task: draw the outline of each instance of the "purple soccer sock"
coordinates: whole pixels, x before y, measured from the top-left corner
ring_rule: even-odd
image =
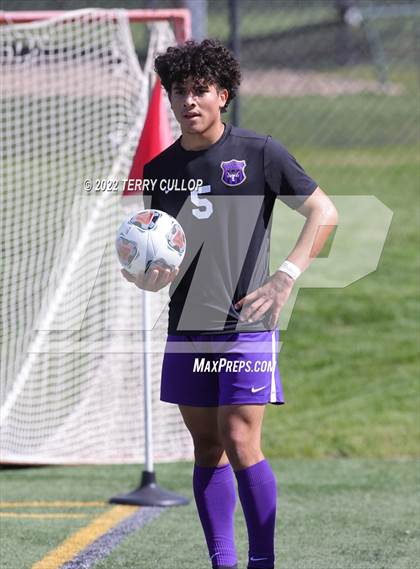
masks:
[[[249,542],[249,562],[248,569],[270,569],[274,567],[274,537],[275,529],[277,489],[275,476],[269,464],[265,459],[258,463],[235,473],[238,483],[238,490],[247,526]]]
[[[237,557],[234,540],[234,514],[236,503],[236,494],[235,481],[231,465],[227,464],[219,467],[206,467],[194,466],[193,481],[194,495],[198,512],[204,532],[211,561],[214,567],[236,567]]]

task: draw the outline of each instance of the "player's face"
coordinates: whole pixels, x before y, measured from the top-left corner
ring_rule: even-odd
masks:
[[[204,133],[213,126],[221,123],[220,112],[225,105],[228,97],[228,91],[225,89],[218,89],[216,85],[196,84],[190,79],[182,84],[173,84],[170,99],[172,108],[176,118],[180,125],[183,134],[200,134]]]

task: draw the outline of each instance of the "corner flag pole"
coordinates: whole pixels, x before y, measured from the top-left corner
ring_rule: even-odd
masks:
[[[156,475],[154,471],[153,456],[152,407],[152,397],[150,347],[149,295],[154,293],[144,290],[142,292],[143,308],[142,317],[144,353],[143,359],[144,367],[144,405],[145,427],[145,460],[140,485],[132,492],[116,495],[110,499],[110,503],[145,506],[171,506],[188,504],[189,500],[184,497],[161,488],[156,482]],[[173,140],[162,92],[160,80],[156,79],[142,133],[138,144],[130,173],[128,179],[142,179],[144,166],[148,162],[169,146]],[[132,196],[141,192],[130,192],[125,188],[122,196]]]

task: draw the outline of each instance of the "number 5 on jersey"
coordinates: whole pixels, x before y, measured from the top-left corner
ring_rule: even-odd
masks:
[[[209,199],[200,197],[201,194],[211,193],[211,188],[210,184],[205,186],[200,186],[195,190],[190,193],[192,203],[198,207],[192,209],[192,213],[196,218],[201,219],[207,219],[212,215],[213,211],[213,205]]]

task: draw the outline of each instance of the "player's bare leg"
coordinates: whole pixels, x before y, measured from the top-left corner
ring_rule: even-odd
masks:
[[[226,405],[218,407],[218,418],[219,432],[222,443],[234,471],[238,471],[253,465],[264,459],[261,449],[261,437],[262,425],[265,409],[265,405]]]
[[[227,405],[219,407],[219,430],[221,439],[226,452],[237,478],[239,495],[247,525],[249,542],[249,569],[274,569],[274,542],[276,511],[276,480],[269,464],[265,459],[261,450],[261,435],[262,423],[265,410],[265,405]]]
[[[214,568],[236,568],[237,558],[234,540],[234,513],[236,505],[236,497],[235,478],[220,439],[218,428],[218,407],[196,407],[180,405],[180,410],[185,423],[191,434],[194,442],[195,462],[193,478],[193,488],[197,508],[205,536],[211,561]]]
[[[197,407],[182,405],[179,406],[184,422],[192,437],[194,446],[195,465],[205,467],[215,467],[227,464],[229,461],[223,447],[218,430],[218,407]]]

